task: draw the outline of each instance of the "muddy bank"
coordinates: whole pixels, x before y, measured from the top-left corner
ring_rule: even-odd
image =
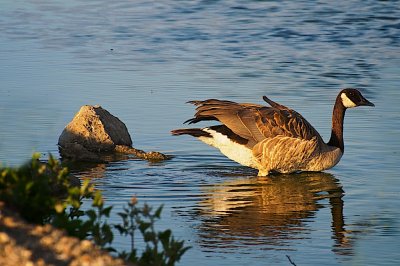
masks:
[[[94,245],[90,240],[81,240],[66,235],[64,231],[55,228],[49,225],[34,225],[27,223],[12,211],[5,207],[4,203],[0,201],[0,265],[6,266],[27,265],[54,265],[61,266],[65,265],[76,266],[117,266],[128,265],[122,260],[114,258]]]

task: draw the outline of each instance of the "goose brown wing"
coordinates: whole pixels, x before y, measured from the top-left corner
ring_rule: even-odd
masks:
[[[197,106],[195,117],[185,122],[194,123],[206,120],[217,120],[226,126],[236,134],[243,138],[248,140],[247,146],[251,148],[258,143],[268,138],[272,138],[276,136],[284,136],[309,140],[314,137],[321,138],[316,130],[298,113],[284,106],[277,104],[271,104],[275,107],[268,107],[254,104],[240,103],[212,99],[203,101],[192,101],[191,103]]]
[[[305,118],[295,111],[290,109],[280,109],[265,107],[258,109],[260,118],[257,122],[257,126],[263,134],[264,138],[272,138],[279,135],[289,137],[307,140],[311,140],[313,138],[317,138],[318,140],[322,140],[319,134],[309,122]]]
[[[261,105],[249,104],[244,103],[240,104],[235,102],[210,99],[211,100],[199,101],[192,101],[188,102],[197,106],[194,118],[190,119],[185,122],[190,124],[208,120],[215,120],[219,121],[230,129],[234,133],[248,141],[246,146],[253,147],[258,142],[265,138],[264,137],[258,128],[255,122],[255,116],[258,109],[263,107]]]

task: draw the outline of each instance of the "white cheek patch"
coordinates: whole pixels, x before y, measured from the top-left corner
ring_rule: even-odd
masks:
[[[342,102],[344,106],[344,107],[348,108],[352,108],[357,106],[354,102],[349,99],[345,93],[342,93],[341,96]]]

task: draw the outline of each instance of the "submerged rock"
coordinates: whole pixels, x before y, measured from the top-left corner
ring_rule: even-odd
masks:
[[[169,159],[170,157],[166,155],[159,152],[152,151],[150,152],[145,152],[142,150],[136,149],[132,147],[129,147],[121,145],[117,145],[115,149],[116,152],[127,154],[131,154],[134,155],[139,158],[144,159],[151,161],[159,161]]]
[[[147,153],[143,151],[132,148],[132,139],[124,123],[116,117],[111,114],[100,106],[95,106],[85,105],[80,108],[79,112],[75,115],[73,119],[65,128],[59,138],[58,142],[60,154],[64,159],[69,159],[74,161],[107,162],[107,155],[118,153],[132,154],[139,158],[151,160],[164,160],[169,158],[166,155],[156,152]]]

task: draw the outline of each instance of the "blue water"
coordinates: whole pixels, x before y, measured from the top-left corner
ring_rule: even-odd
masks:
[[[135,194],[141,201],[156,206],[164,204],[163,216],[158,224],[158,228],[171,228],[175,236],[193,246],[184,256],[180,265],[290,265],[287,255],[298,265],[397,265],[400,260],[400,180],[399,176],[400,124],[400,3],[396,1],[342,1],[329,3],[325,1],[87,1],[19,1],[3,0],[0,7],[0,161],[6,165],[17,165],[25,161],[35,151],[58,155],[57,141],[64,127],[83,104],[99,104],[124,121],[132,135],[135,147],[175,155],[173,160],[155,164],[137,160],[127,160],[77,171],[78,176],[91,177],[117,211]],[[347,86],[360,88],[364,95],[377,106],[347,111],[345,121],[345,153],[339,165],[325,173],[257,178],[253,170],[242,167],[220,155],[216,150],[188,137],[173,137],[168,133],[193,115],[193,107],[184,103],[189,100],[215,98],[244,102],[262,103],[262,94],[293,108],[304,115],[327,141],[330,135],[332,104],[339,90]],[[128,239],[117,238],[116,243],[119,249],[129,248]],[[115,211],[110,221],[119,221]]]

